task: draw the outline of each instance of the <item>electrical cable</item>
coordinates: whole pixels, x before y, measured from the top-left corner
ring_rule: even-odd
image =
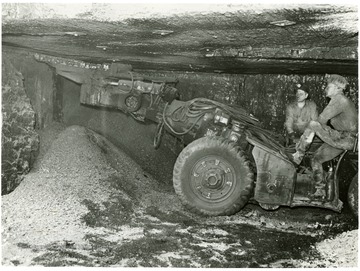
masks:
[[[196,98],[187,102],[182,106],[176,109],[168,116],[172,121],[177,122],[185,122],[188,118],[195,119],[195,120],[191,127],[181,132],[175,130],[168,121],[165,113],[169,104],[167,102],[165,106],[162,114],[163,120],[166,125],[174,134],[179,135],[184,135],[191,131],[203,116],[208,112],[213,112],[216,108],[220,108],[231,116],[231,117],[240,122],[244,125],[244,130],[248,132],[252,137],[255,137],[265,145],[275,150],[279,151],[283,151],[284,147],[280,143],[275,140],[276,136],[275,134],[269,131],[264,129],[259,126],[259,121],[255,118],[251,116],[247,113],[245,109],[239,108],[234,108],[228,105],[223,104],[215,101],[204,98]]]
[[[172,132],[177,135],[184,135],[191,131],[195,126],[197,123],[202,117],[203,116],[199,116],[197,120],[191,125],[191,127],[186,130],[182,132],[175,131],[173,128],[168,122],[165,116],[166,108],[167,110],[168,103],[166,103],[163,111],[163,119],[164,123],[171,131]]]

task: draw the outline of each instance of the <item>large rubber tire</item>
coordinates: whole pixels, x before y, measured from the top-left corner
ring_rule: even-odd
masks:
[[[196,140],[184,148],[178,157],[173,170],[173,183],[175,191],[184,205],[194,212],[203,215],[212,216],[227,215],[231,215],[242,209],[252,195],[254,188],[254,174],[251,169],[251,166],[245,154],[240,148],[232,142],[222,137],[215,136],[213,137],[204,137]]]
[[[353,178],[348,190],[348,198],[347,196],[349,206],[356,217],[358,217],[358,207],[359,209],[358,202],[358,174],[356,174]]]

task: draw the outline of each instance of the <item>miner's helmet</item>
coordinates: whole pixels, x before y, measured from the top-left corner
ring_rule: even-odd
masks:
[[[297,82],[296,87],[294,90],[295,94],[299,91],[297,90],[300,90],[306,93],[308,98],[309,98],[310,94],[309,96],[310,92],[309,94],[309,88],[303,83],[298,83]]]
[[[348,83],[346,79],[342,76],[335,74],[326,74],[325,77],[327,84],[333,84],[337,86],[339,88],[344,89]]]
[[[297,90],[301,90],[309,94],[308,89],[305,85],[306,84],[298,83],[296,84],[295,93]]]

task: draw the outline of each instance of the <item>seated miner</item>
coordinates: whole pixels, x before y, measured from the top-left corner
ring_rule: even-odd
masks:
[[[325,93],[326,97],[330,98],[330,101],[323,111],[319,116],[317,121],[311,121],[305,130],[299,141],[296,145],[296,152],[289,157],[297,165],[301,163],[306,151],[316,135],[324,142],[319,149],[317,149],[311,159],[311,163],[315,184],[316,191],[313,195],[314,198],[319,198],[323,199],[326,195],[325,191],[326,183],[322,163],[329,161],[341,154],[345,150],[352,150],[356,141],[358,129],[358,114],[354,103],[344,95],[343,91],[347,85],[347,81],[343,76],[335,75],[327,75],[327,85],[325,89]]]
[[[288,105],[286,109],[286,118],[285,122],[286,136],[287,145],[290,145],[294,144],[295,138],[299,139],[305,130],[305,129],[311,120],[315,120],[318,118],[318,114],[317,107],[315,103],[309,99],[309,94],[307,89],[300,84],[297,84],[296,93],[296,100]]]

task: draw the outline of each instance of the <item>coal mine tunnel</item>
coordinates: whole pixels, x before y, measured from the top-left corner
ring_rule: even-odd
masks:
[[[210,5],[181,7],[173,6],[166,7],[158,16],[151,16],[153,9],[150,5],[145,13],[140,6],[135,6],[130,13],[120,12],[104,17],[103,12],[113,8],[109,5],[86,5],[76,13],[63,14],[67,4],[54,6],[3,4],[2,52],[3,87],[7,80],[21,80],[24,88],[3,93],[3,105],[15,95],[19,103],[26,102],[25,111],[14,111],[12,106],[3,106],[3,110],[11,110],[5,115],[14,117],[30,129],[21,152],[25,160],[19,160],[12,151],[15,138],[23,135],[19,129],[10,128],[21,133],[3,137],[9,140],[3,147],[3,174],[4,178],[2,191],[12,191],[19,183],[18,175],[28,171],[37,151],[36,134],[54,122],[62,123],[67,126],[76,125],[85,126],[105,136],[135,159],[149,172],[165,182],[171,182],[173,165],[181,149],[173,136],[166,134],[159,149],[154,150],[153,141],[157,126],[155,121],[147,119],[140,121],[113,102],[106,101],[101,104],[93,101],[95,91],[102,95],[96,82],[118,74],[134,74],[144,77],[173,81],[183,101],[203,97],[227,104],[241,106],[261,121],[265,128],[282,134],[285,117],[285,106],[294,99],[295,84],[302,83],[311,91],[311,99],[316,102],[320,110],[327,104],[324,92],[324,74],[342,74],[349,82],[346,93],[357,105],[358,71],[357,41],[358,37],[356,7],[349,5],[308,5],[242,6]],[[4,146],[10,150],[4,152]]]
[[[347,81],[343,94],[358,108],[358,6],[352,3],[343,2],[323,4],[288,3],[230,4],[149,4],[135,2],[131,4],[119,3],[2,3],[2,144],[1,163],[3,262],[9,265],[163,267],[310,267],[352,267],[355,247],[348,244],[357,239],[358,220],[355,215],[357,199],[349,198],[349,191],[357,188],[351,181],[357,179],[357,147],[323,166],[327,175],[337,179],[339,187],[327,185],[327,203],[315,201],[308,197],[313,188],[311,167],[308,160],[296,169],[284,152],[285,118],[287,105],[294,101],[300,84],[306,90],[320,113],[330,103],[324,92],[329,75],[339,75]],[[264,148],[255,147],[260,138],[268,140]],[[196,157],[198,149],[203,148],[206,155]],[[244,184],[244,188],[235,196],[234,189]],[[339,245],[328,245],[335,236]],[[188,185],[181,183],[185,175],[190,181]],[[244,178],[232,178],[240,172]],[[282,158],[274,163],[273,156]],[[230,162],[234,157],[237,167]],[[227,204],[236,198],[236,204]]]

